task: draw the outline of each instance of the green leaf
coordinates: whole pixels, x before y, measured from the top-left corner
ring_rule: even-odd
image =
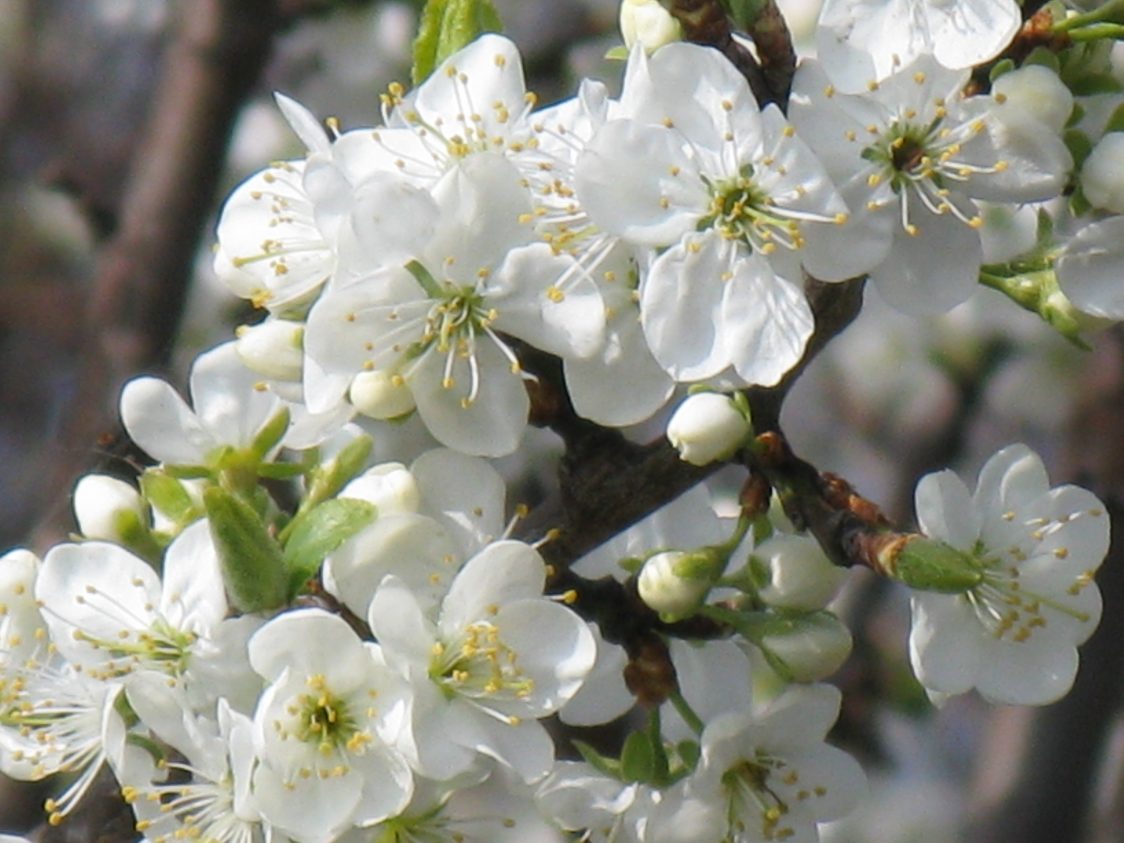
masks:
[[[631,733],[626,740],[621,754],[621,775],[624,780],[630,782],[653,782],[656,776],[657,768],[657,754],[649,735],[645,732],[636,731]]]
[[[491,0],[427,0],[421,15],[418,35],[414,43],[414,63],[412,71],[412,78],[415,85],[420,84],[447,58],[485,32],[502,32],[502,22]]]
[[[345,541],[374,520],[377,514],[375,506],[365,501],[347,498],[339,498],[326,501],[293,520],[283,554],[284,563],[288,573],[288,592],[290,597],[294,596],[300,589],[318,570],[325,557],[340,546]]]
[[[237,496],[217,486],[204,491],[204,503],[214,544],[218,554],[227,594],[234,608],[242,612],[253,612],[279,608],[287,601],[286,570],[281,548],[253,507]]]

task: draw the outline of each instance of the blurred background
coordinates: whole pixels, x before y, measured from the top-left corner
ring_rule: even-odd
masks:
[[[158,373],[181,386],[194,354],[231,336],[232,328],[254,316],[210,274],[210,249],[220,200],[234,185],[272,160],[304,153],[272,105],[272,91],[284,91],[321,116],[336,116],[345,128],[378,122],[378,95],[393,79],[406,82],[418,3],[395,0],[0,0],[0,549],[23,544],[41,552],[72,529],[67,498],[77,475],[94,468],[131,477],[136,459],[115,424],[117,395],[124,380],[141,372]],[[797,452],[821,469],[837,472],[903,524],[911,519],[913,485],[924,472],[951,466],[971,483],[981,462],[1005,443],[1024,441],[1043,455],[1055,482],[1079,481],[1107,500],[1118,531],[1124,490],[1124,340],[1117,329],[1092,338],[1092,351],[1075,349],[1036,319],[983,288],[976,297],[945,317],[921,323],[897,315],[869,295],[862,316],[815,362],[788,398],[783,425]],[[834,843],[925,843],[1005,841],[1062,843],[1124,841],[1124,559],[1116,548],[1099,577],[1106,607],[1100,631],[1084,648],[1078,683],[1065,701],[1041,711],[990,707],[971,697],[934,709],[908,672],[908,603],[901,591],[858,572],[839,605],[856,634],[855,654],[836,679],[845,691],[844,713],[834,738],[861,758],[871,777],[871,797],[862,813],[827,832]],[[523,51],[529,86],[545,105],[570,94],[584,75],[615,83],[622,66],[603,57],[616,43],[617,0],[496,0],[509,34]],[[41,820],[42,788],[0,781],[0,831],[25,833]],[[44,841],[132,840],[108,806],[103,814],[34,834]],[[817,14],[816,0],[780,3],[803,49]],[[542,467],[522,466],[528,476],[542,476]]]

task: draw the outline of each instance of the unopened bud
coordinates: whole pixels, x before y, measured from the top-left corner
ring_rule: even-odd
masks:
[[[138,491],[128,483],[106,475],[90,474],[79,479],[74,492],[73,505],[80,532],[86,538],[125,543],[134,539],[138,531],[145,531],[148,518],[145,504]]]
[[[847,627],[829,612],[816,612],[811,614],[794,617],[775,618],[763,625],[761,638],[756,641],[772,667],[788,679],[799,682],[812,682],[820,680],[836,672],[848,657],[852,647],[852,639]]]
[[[1099,141],[1087,157],[1082,167],[1080,179],[1083,192],[1086,198],[1094,207],[1110,211],[1117,214],[1124,213],[1124,132],[1109,132]]]
[[[269,319],[252,326],[244,325],[237,328],[236,352],[246,367],[266,377],[280,381],[297,382],[301,380],[303,363],[303,343],[304,327],[302,323],[279,319]]]
[[[362,499],[374,505],[381,516],[404,513],[413,513],[417,511],[421,496],[415,478],[402,463],[390,462],[374,466],[347,484],[339,493],[339,497]]]
[[[746,416],[730,397],[719,393],[704,392],[692,395],[682,402],[668,422],[667,438],[678,451],[683,460],[694,465],[701,466],[730,457],[752,436],[752,427]]]
[[[656,0],[623,0],[620,7],[619,22],[624,43],[630,50],[638,42],[649,54],[663,45],[682,40],[682,30],[678,21]]]
[[[998,111],[1000,118],[1008,111],[1017,111],[1028,115],[1060,134],[1072,113],[1074,100],[1072,93],[1053,70],[1043,65],[1032,64],[1003,74],[992,84],[992,93],[1000,104]]]
[[[761,565],[763,583],[757,594],[764,602],[773,607],[805,611],[821,610],[833,598],[847,576],[846,571],[830,562],[816,540],[807,536],[780,533],[773,536],[753,550],[754,564]]]
[[[378,420],[386,420],[400,417],[414,410],[416,405],[412,394],[407,384],[400,378],[382,370],[362,372],[355,376],[349,388],[349,401],[360,413]]]
[[[710,589],[714,578],[721,573],[721,567],[716,568],[716,555],[704,549],[696,552],[668,551],[655,554],[646,561],[638,576],[637,585],[639,594],[644,603],[659,614],[663,620],[672,621],[690,616],[700,606]]]

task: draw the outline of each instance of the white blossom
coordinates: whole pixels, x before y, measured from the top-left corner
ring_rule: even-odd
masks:
[[[1014,445],[1000,451],[983,466],[974,494],[950,470],[928,475],[918,484],[916,499],[918,520],[924,532],[968,553],[981,578],[978,585],[958,594],[915,591],[912,596],[913,625],[910,637],[910,653],[914,671],[932,695],[946,696],[976,689],[993,703],[1046,704],[1059,698],[1072,686],[1078,663],[1077,648],[1094,630],[1101,615],[1101,596],[1093,578],[1108,549],[1109,527],[1103,504],[1090,492],[1072,485],[1051,488],[1041,459],[1024,445]]]

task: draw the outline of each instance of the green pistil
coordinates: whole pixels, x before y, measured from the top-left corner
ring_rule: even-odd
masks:
[[[770,211],[771,205],[769,197],[753,182],[750,169],[737,177],[711,185],[711,201],[709,212],[698,224],[698,229],[716,228],[725,239],[740,240],[767,254],[775,249],[775,243],[779,242],[789,248],[798,248],[802,241],[798,224],[791,220],[783,218]]]
[[[411,261],[405,267],[434,302],[426,318],[425,330],[421,338],[406,349],[406,359],[416,359],[432,347],[444,354],[451,352],[471,354],[470,344],[476,335],[487,333],[496,317],[494,310],[488,308],[482,296],[478,294],[473,286],[457,286],[437,281],[427,269],[416,261]]]
[[[360,733],[354,716],[350,713],[347,701],[334,694],[327,687],[322,677],[314,676],[308,679],[309,692],[299,695],[295,715],[298,722],[293,735],[302,742],[317,745],[325,755],[335,750],[356,751]]]
[[[534,691],[534,680],[523,674],[517,663],[517,654],[499,638],[499,630],[488,622],[478,622],[467,628],[459,643],[447,646],[439,642],[434,645],[429,674],[449,698],[459,695],[480,698],[525,698]]]
[[[929,177],[939,188],[939,174],[932,164],[938,155],[931,147],[935,132],[940,122],[939,118],[927,127],[906,123],[895,123],[885,135],[862,152],[862,158],[872,162],[882,164],[888,172],[892,189],[898,193],[919,177]]]

